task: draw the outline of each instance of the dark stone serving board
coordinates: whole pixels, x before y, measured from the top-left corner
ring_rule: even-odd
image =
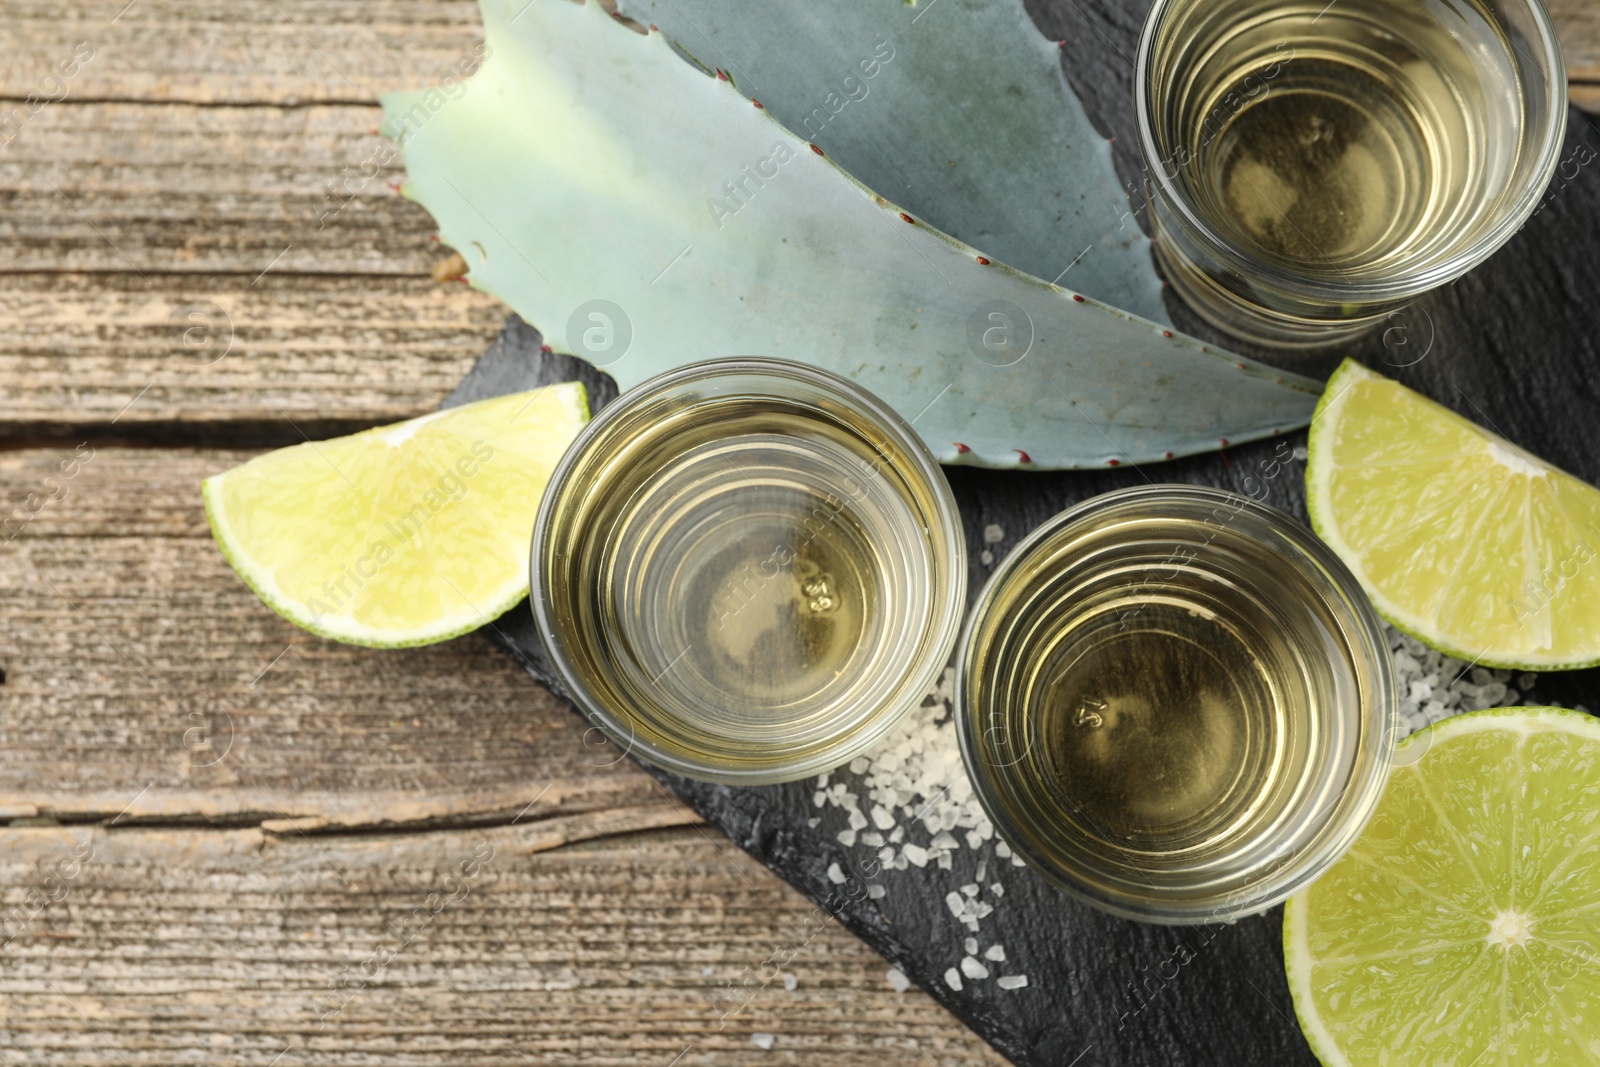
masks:
[[[1297,1027],[1282,968],[1279,910],[1230,925],[1170,929],[1112,918],[1066,899],[1029,871],[1005,866],[1004,904],[983,922],[983,944],[1005,944],[1008,973],[1027,973],[1028,988],[1003,992],[990,979],[952,992],[942,977],[966,931],[950,914],[943,897],[971,877],[974,852],[958,851],[953,872],[932,867],[886,873],[884,898],[852,900],[826,876],[831,863],[854,872],[862,852],[837,843],[843,813],[812,806],[813,783],[734,789],[658,774],[662,781],[742,847],[829,911],[1018,1065],[1316,1064]],[[1322,357],[1309,370],[1325,371],[1337,355],[1353,355],[1592,483],[1600,483],[1600,348],[1593,329],[1600,293],[1600,167],[1570,165],[1526,228],[1483,268],[1395,315],[1389,330]],[[948,472],[965,521],[974,595],[1010,546],[1047,517],[1091,495],[1152,480],[1207,484],[1241,491],[1274,455],[1279,442],[1268,441],[1157,466],[1090,473],[1000,472],[955,467]],[[1063,40],[1066,70],[1094,120],[1115,142],[1116,163],[1132,188],[1137,186],[1130,61],[1147,3],[1110,0],[1033,0],[1028,8],[1046,34]],[[540,352],[540,334],[513,315],[500,337],[448,401],[449,405],[572,378],[586,381],[596,410],[616,395],[610,379],[577,360]],[[541,681],[554,687],[525,603],[484,630]],[[1527,700],[1600,707],[1600,670],[1546,675]],[[1266,483],[1269,502],[1304,519],[1303,465],[1291,462]],[[1596,158],[1600,129],[1574,110],[1562,159]],[[1214,336],[1169,297],[1178,324],[1201,336]],[[992,523],[1006,531],[1002,543],[986,546],[981,532]],[[1303,431],[1284,440],[1303,446]]]

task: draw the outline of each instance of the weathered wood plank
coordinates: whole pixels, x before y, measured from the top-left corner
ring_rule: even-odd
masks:
[[[143,428],[176,426],[215,444],[236,440],[274,444],[298,443],[301,431],[316,438],[433,410],[497,334],[506,312],[497,301],[460,285],[437,285],[423,277],[268,276],[255,285],[240,276],[152,275],[148,286],[137,275],[0,274],[0,437],[136,435]]]
[[[894,993],[884,979],[886,964],[814,906],[721,838],[690,829],[554,848],[608,829],[593,816],[576,816],[536,826],[363,838],[263,834],[260,830],[0,829],[0,1061],[35,1064],[388,1065],[525,1064],[576,1065],[810,1063],[855,1067],[889,1064],[996,1065],[1002,1060],[921,992]],[[762,1031],[775,1037],[770,1053],[751,1042]]]
[[[379,112],[369,108],[253,109],[95,104],[46,110],[0,156],[0,194],[11,198],[0,224],[6,271],[0,281],[0,434],[27,438],[117,422],[124,435],[147,426],[211,426],[225,422],[263,442],[295,440],[283,418],[331,433],[431,411],[497,333],[505,307],[465,285],[436,285],[428,271],[442,255],[429,215],[385,184],[399,176],[382,140],[369,131]]]
[[[47,0],[10,0],[6,6],[8,46],[0,58],[0,96],[19,97],[34,89],[57,61],[72,57],[76,42],[88,41],[95,54],[66,85],[70,98],[230,104],[299,104],[322,101],[376,101],[381,92],[437,84],[474,56],[483,36],[477,0],[242,0],[238,2],[167,0],[84,0],[60,5]]]
[[[151,103],[67,103],[45,107],[0,154],[0,187],[8,203],[0,223],[5,269],[134,273],[142,279],[160,272],[238,274],[248,283],[264,272],[425,276],[440,252],[429,239],[435,232],[431,217],[389,187],[403,176],[393,144],[375,133],[382,113],[373,105],[220,107]]]
[[[1548,0],[1547,4],[1555,20],[1565,55],[1569,76],[1575,82],[1600,83],[1600,7],[1591,0]]]
[[[117,424],[124,434],[152,425],[233,423],[236,434],[274,444],[298,438],[283,418],[319,434],[416,415],[433,409],[497,333],[505,308],[464,285],[437,285],[429,270],[443,256],[426,211],[396,195],[386,182],[400,177],[386,142],[370,132],[377,108],[237,108],[98,104],[46,108],[0,156],[0,268],[0,436],[28,437]]]
[[[73,469],[73,448],[0,452],[0,602],[6,606],[0,637],[0,810],[65,817],[115,816],[223,820],[310,818],[360,825],[503,820],[533,802],[526,818],[638,804],[664,796],[656,782],[599,740],[578,718],[478,636],[405,652],[366,650],[319,640],[287,623],[258,602],[215,550],[198,497],[199,479],[249,458],[249,451],[95,448],[91,443]],[[61,478],[64,460],[76,475]]]

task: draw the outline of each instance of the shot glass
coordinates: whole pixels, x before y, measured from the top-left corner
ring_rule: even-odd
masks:
[[[916,434],[889,406],[846,379],[798,363],[743,357],[699,363],[651,379],[619,398],[585,428],[555,471],[537,514],[530,565],[531,603],[549,661],[574,703],[620,748],[655,766],[699,779],[742,784],[788,781],[835,767],[867,749],[928,692],[950,657],[965,601],[965,549],[961,523],[942,471]]]
[[[1145,24],[1135,64],[1136,108],[1159,259],[1176,290],[1201,317],[1235,337],[1266,345],[1309,347],[1336,342],[1369,329],[1415,296],[1456,279],[1495,252],[1533,213],[1557,165],[1566,119],[1564,66],[1551,19],[1537,0],[1156,0]]]
[[[1099,496],[1058,515],[1017,546],[983,588],[961,642],[956,693],[959,739],[973,789],[1002,839],[1035,870],[1075,898],[1122,917],[1173,924],[1227,921],[1277,904],[1334,862],[1364,826],[1386,782],[1399,723],[1389,649],[1374,611],[1350,573],[1309,531],[1282,513],[1237,494],[1190,486],[1156,485]]]

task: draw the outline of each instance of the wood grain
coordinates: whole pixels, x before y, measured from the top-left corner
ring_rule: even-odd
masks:
[[[370,132],[380,113],[375,107],[217,108],[138,104],[68,104],[44,109],[0,155],[0,193],[9,207],[0,217],[0,336],[0,434],[23,438],[116,426],[121,434],[178,423],[207,428],[230,422],[263,443],[285,443],[286,418],[321,436],[431,411],[496,334],[504,307],[465,285],[436,285],[430,268],[449,254],[433,241],[433,222],[422,208],[396,195],[387,182],[401,177],[387,142]]]
[[[1,829],[0,1061],[40,1065],[205,1063],[214,1067],[383,1064],[727,1065],[760,1062],[869,1067],[884,1064],[992,1065],[1002,1061],[921,992],[894,993],[884,979],[886,964],[825,914],[725,841],[693,830],[567,844],[672,810],[660,803],[618,819],[583,814],[536,826],[376,837],[277,835],[260,831],[102,828]],[[770,1053],[752,1043],[757,1032],[774,1036]]]
[[[10,45],[0,63],[0,95],[21,97],[59,60],[72,56],[76,42],[87,41],[96,52],[69,83],[70,97],[234,106],[270,103],[297,107],[329,101],[375,103],[382,92],[436,85],[473,55],[483,36],[477,0],[200,0],[82,0],[64,5],[45,0],[7,0],[5,28]]]
[[[213,107],[174,104],[76,102],[71,100],[43,108],[7,147],[0,170],[9,203],[0,237],[8,247],[7,269],[131,273],[143,278],[160,273],[239,274],[247,284],[264,272],[423,277],[440,253],[428,240],[435,230],[428,214],[399,196],[390,185],[403,177],[393,145],[374,131],[382,116],[376,105]]]
[[[406,651],[375,651],[322,641],[287,623],[261,604],[225,563],[212,541],[197,495],[200,478],[247,459],[253,452],[98,448],[70,479],[59,479],[59,464],[74,455],[68,448],[0,453],[9,543],[0,547],[0,601],[6,605],[0,656],[7,680],[0,690],[0,808],[48,813],[60,818],[115,815],[129,805],[124,819],[317,819],[339,824],[379,825],[505,819],[537,799],[527,818],[633,805],[662,797],[660,788],[480,637]],[[44,497],[36,517],[25,522],[31,492]]]
[[[424,277],[268,276],[255,285],[237,275],[157,274],[146,284],[134,274],[37,273],[0,275],[0,438],[137,439],[216,443],[245,442],[276,446],[339,434],[432,410],[497,334],[505,313],[502,305],[461,285],[438,286]]]
[[[1559,37],[1564,51],[1569,77],[1573,82],[1600,86],[1600,7],[1591,0],[1552,0],[1547,5],[1556,23]],[[1586,105],[1575,98],[1574,102],[1595,110],[1592,95]]]

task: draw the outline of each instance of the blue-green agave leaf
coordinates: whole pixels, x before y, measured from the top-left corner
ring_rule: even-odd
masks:
[[[1109,143],[1094,129],[1062,72],[1059,46],[1043,37],[1018,0],[664,0],[621,0],[622,12],[658,28],[705,67],[721,69],[792,131],[822,148],[857,180],[930,224],[1022,270],[1154,321],[1168,322],[1146,235],[1140,230],[1113,166]]]
[[[386,128],[403,146],[408,177],[402,191],[431,210],[446,242],[466,256],[472,285],[498,296],[545,333],[549,345],[601,365],[625,388],[675,366],[712,357],[759,354],[804,361],[846,375],[886,399],[907,417],[941,460],[1000,467],[1060,468],[1158,460],[1276,433],[1308,422],[1319,384],[1235,357],[994,261],[875,195],[731,87],[684,64],[661,34],[636,35],[595,5],[551,0],[483,0],[488,58],[452,99],[438,90],[385,96]]]

